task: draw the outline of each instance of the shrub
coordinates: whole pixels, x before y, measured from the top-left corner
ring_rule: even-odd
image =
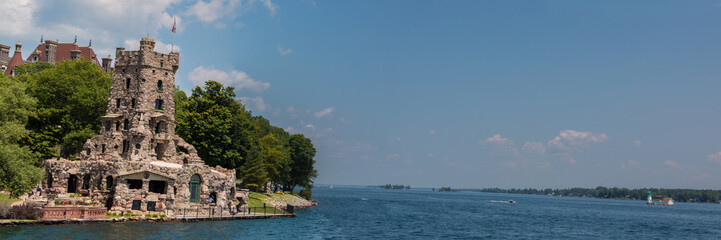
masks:
[[[158,214],[152,214],[151,217],[154,218],[158,218]]]
[[[124,217],[130,217],[133,215],[130,213],[126,213],[125,212]]]
[[[10,218],[15,219],[37,219],[42,216],[42,213],[40,209],[33,204],[28,203],[24,203],[21,205],[13,206],[10,212]]]
[[[146,214],[143,216],[147,217],[151,217],[151,214]]]
[[[312,193],[310,189],[304,189],[300,191],[298,195],[303,198],[307,200],[311,200],[312,198]]]
[[[61,201],[60,203],[60,200],[56,199],[55,198],[54,203],[56,206],[60,205]]]
[[[165,214],[161,214],[160,216],[161,218],[165,218],[167,216]]]
[[[3,199],[5,200],[0,200],[0,218],[10,218],[10,214],[12,206],[11,207],[12,202],[8,199]]]

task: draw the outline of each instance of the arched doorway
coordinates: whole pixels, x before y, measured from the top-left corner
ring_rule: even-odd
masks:
[[[78,179],[77,175],[71,174],[68,180],[68,185],[67,192],[70,193],[77,193],[77,183]]]
[[[108,191],[112,190],[113,185],[114,185],[113,181],[113,177],[109,175],[106,178],[106,191]]]
[[[189,183],[190,197],[190,202],[197,203],[200,201],[200,187],[201,179],[199,175],[198,174],[194,174],[191,178]]]

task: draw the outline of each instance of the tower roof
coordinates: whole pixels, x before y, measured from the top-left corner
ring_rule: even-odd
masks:
[[[93,50],[90,46],[79,46],[75,43],[57,43],[57,42],[49,40],[45,42],[38,45],[33,53],[38,55],[37,62],[47,62],[46,58],[44,53],[46,48],[46,44],[51,44],[56,45],[56,50],[55,61],[57,62],[65,60],[71,60],[71,51],[80,51],[80,57],[86,58],[101,67],[99,60]],[[32,61],[32,55],[25,60]]]
[[[10,61],[9,62],[7,70],[5,71],[5,75],[12,76],[12,72],[14,68],[15,67],[24,63],[22,59],[21,52],[21,44],[19,41],[16,45],[16,49],[14,54]]]

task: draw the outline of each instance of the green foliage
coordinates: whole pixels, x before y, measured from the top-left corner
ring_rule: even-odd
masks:
[[[250,120],[250,115],[242,104],[236,100],[233,87],[225,87],[216,81],[207,81],[204,88],[197,87],[192,91],[192,95],[185,101],[181,99],[177,100],[181,103],[176,112],[177,127],[176,132],[189,143],[195,146],[199,155],[208,165],[213,166],[219,165],[226,168],[237,169],[242,166],[247,158],[253,154],[251,150],[255,147],[255,141],[252,134],[254,130]],[[175,95],[183,95],[177,91]]]
[[[34,185],[41,180],[43,172],[39,167],[38,157],[26,147],[22,147],[18,144],[18,140],[30,133],[24,127],[28,117],[35,108],[36,100],[26,94],[25,84],[10,78],[4,76],[0,76],[0,133],[0,174],[0,189],[4,189],[9,191],[14,198],[27,191]]]
[[[20,75],[29,83],[27,92],[38,100],[37,111],[31,116],[27,126],[32,132],[23,141],[23,145],[30,147],[33,151],[39,153],[44,159],[57,156],[66,157],[71,157],[80,152],[86,139],[99,133],[101,118],[107,106],[111,80],[108,74],[104,72],[88,59],[76,61],[62,61],[53,68],[48,68],[30,75]]]
[[[290,169],[290,157],[287,150],[275,136],[273,133],[269,133],[259,140],[260,152],[264,170],[268,174],[268,179],[275,183],[280,183],[289,179]]]
[[[290,182],[288,185],[291,190],[296,186],[310,187],[315,177],[317,177],[317,171],[314,167],[315,161],[313,158],[315,157],[316,151],[310,139],[301,134],[295,134],[290,137],[288,145],[290,152],[290,157],[291,161],[290,166]]]
[[[306,188],[300,191],[298,195],[303,198],[307,200],[311,200],[312,198],[312,188],[308,187],[310,188]]]
[[[252,158],[244,164],[241,175],[246,185],[249,189],[253,191],[257,191],[261,190],[265,187],[265,183],[269,180],[268,175],[265,164],[262,158]]]
[[[13,69],[16,73],[16,75],[32,75],[46,69],[54,68],[55,66],[54,64],[50,63],[40,62],[36,62],[38,63],[27,63],[19,65],[13,68]]]

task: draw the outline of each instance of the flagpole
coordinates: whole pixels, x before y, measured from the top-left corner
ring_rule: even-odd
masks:
[[[173,52],[174,46],[174,39],[176,24],[175,17],[174,20],[174,24],[172,30],[173,33],[171,43],[171,53]]]

